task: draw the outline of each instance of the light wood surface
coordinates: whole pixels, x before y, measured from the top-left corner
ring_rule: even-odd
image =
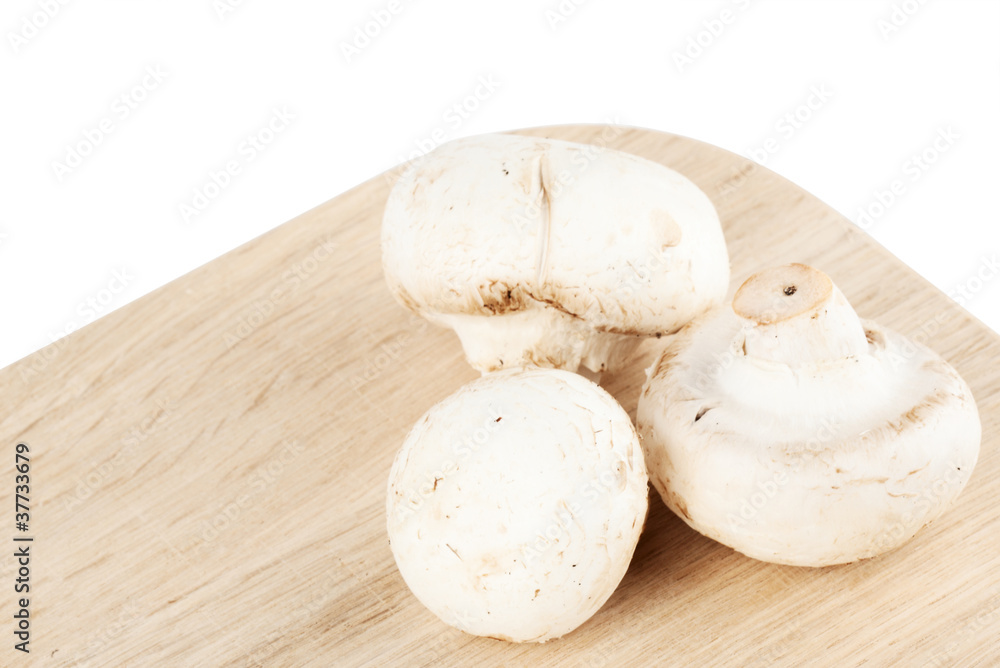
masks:
[[[646,130],[574,126],[528,130],[527,134],[610,145],[663,163],[687,175],[710,195],[719,211],[730,248],[734,286],[762,266],[797,260],[827,271],[861,314],[913,336],[924,331],[927,343],[954,364],[972,386],[983,418],[984,440],[978,468],[955,506],[900,550],[862,563],[814,570],[757,563],[697,534],[669,512],[654,493],[647,527],[623,583],[602,610],[575,633],[544,645],[517,645],[467,636],[440,623],[407,590],[391,557],[384,526],[385,485],[393,456],[410,426],[430,406],[473,377],[454,334],[423,323],[391,301],[380,272],[378,231],[392,175],[375,178],[0,372],[0,441],[9,463],[0,482],[0,507],[8,508],[13,531],[14,447],[23,440],[32,450],[32,653],[13,651],[13,542],[0,559],[3,615],[0,665],[89,666],[474,666],[771,666],[1000,665],[1000,437],[1000,339],[823,203],[774,174],[737,156],[697,141]],[[662,341],[645,343],[627,371],[602,382],[633,415],[644,369]]]

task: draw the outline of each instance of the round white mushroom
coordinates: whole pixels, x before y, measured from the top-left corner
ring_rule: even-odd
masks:
[[[671,333],[724,298],[729,278],[728,255],[718,217],[708,197],[687,178],[662,165],[620,151],[569,142],[512,135],[486,135],[451,142],[426,155],[400,177],[387,200],[382,230],[382,264],[392,296],[411,310],[458,333],[470,365],[483,372],[532,364],[576,371],[581,364],[596,373],[618,366],[643,336]]]
[[[639,537],[647,510],[647,477],[638,438],[627,414],[607,392],[583,377],[563,370],[537,368],[496,372],[473,381],[431,408],[411,430],[393,464],[388,487],[387,525],[391,548],[402,576],[415,596],[442,621],[471,634],[519,642],[543,642],[569,633],[592,616],[612,594],[626,572]]]
[[[872,322],[860,320],[840,291],[825,274],[804,265],[794,264],[765,270],[749,278],[736,293],[732,306],[715,308],[676,335],[651,369],[639,402],[637,423],[651,480],[668,507],[699,532],[756,559],[792,565],[821,566],[865,559],[899,546],[942,512],[966,485],[978,458],[982,428],[972,392],[955,370],[931,350]]]

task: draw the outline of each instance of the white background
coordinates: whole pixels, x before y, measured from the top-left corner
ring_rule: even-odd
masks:
[[[539,125],[613,121],[686,135],[753,157],[857,221],[862,207],[878,214],[863,222],[872,236],[992,327],[1000,331],[1000,284],[991,260],[1000,252],[997,149],[1000,145],[1000,3],[993,1],[710,1],[512,0],[492,4],[439,0],[348,2],[237,0],[131,1],[5,0],[0,11],[0,91],[0,194],[0,366],[5,366],[279,224],[446,138]],[[231,160],[240,171],[205,201],[195,198]],[[897,180],[904,190],[881,212],[877,197]],[[265,132],[276,110],[295,118]],[[926,152],[935,161],[922,169],[910,160]],[[262,132],[260,150],[244,142]],[[205,208],[185,217],[181,206]]]

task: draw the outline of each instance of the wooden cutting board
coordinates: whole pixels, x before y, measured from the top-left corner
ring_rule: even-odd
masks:
[[[394,174],[373,179],[0,372],[0,443],[8,463],[0,480],[0,506],[9,510],[8,534],[35,536],[31,549],[31,654],[13,650],[14,542],[0,559],[3,615],[0,665],[301,666],[359,665],[700,666],[998,665],[1000,655],[1000,373],[1000,338],[828,207],[786,180],[736,155],[696,141],[648,130],[593,126],[528,129],[524,134],[608,145],[661,162],[687,175],[713,199],[723,223],[732,258],[732,289],[758,268],[793,260],[828,271],[864,318],[872,318],[929,344],[959,368],[978,400],[985,430],[981,460],[959,502],[902,549],[862,563],[821,569],[784,567],[751,560],[699,535],[670,513],[653,493],[648,523],[624,582],[594,618],[565,638],[542,645],[517,645],[468,636],[439,623],[407,590],[391,557],[384,526],[384,496],[391,461],[407,430],[428,407],[477,375],[465,364],[456,336],[414,318],[391,300],[382,280],[378,243],[381,214]],[[644,369],[663,341],[645,343],[628,370],[602,382],[633,415]],[[30,532],[14,530],[14,459],[19,441],[31,449]]]

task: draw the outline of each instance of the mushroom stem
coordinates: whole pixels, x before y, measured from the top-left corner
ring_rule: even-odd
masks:
[[[594,373],[583,375],[597,384],[602,372],[610,368],[619,368],[641,341],[638,336],[596,331],[580,319],[553,308],[530,308],[519,311],[486,317],[463,314],[436,314],[429,316],[433,321],[453,329],[458,334],[469,363],[483,374],[505,368],[529,365],[562,368],[579,372],[588,369]]]
[[[867,353],[868,342],[864,328],[855,312],[841,292],[825,273],[801,264],[789,264],[768,269],[753,275],[736,291],[732,308],[743,324],[742,331],[745,338],[743,349],[747,356],[786,364],[791,366],[846,358]]]

